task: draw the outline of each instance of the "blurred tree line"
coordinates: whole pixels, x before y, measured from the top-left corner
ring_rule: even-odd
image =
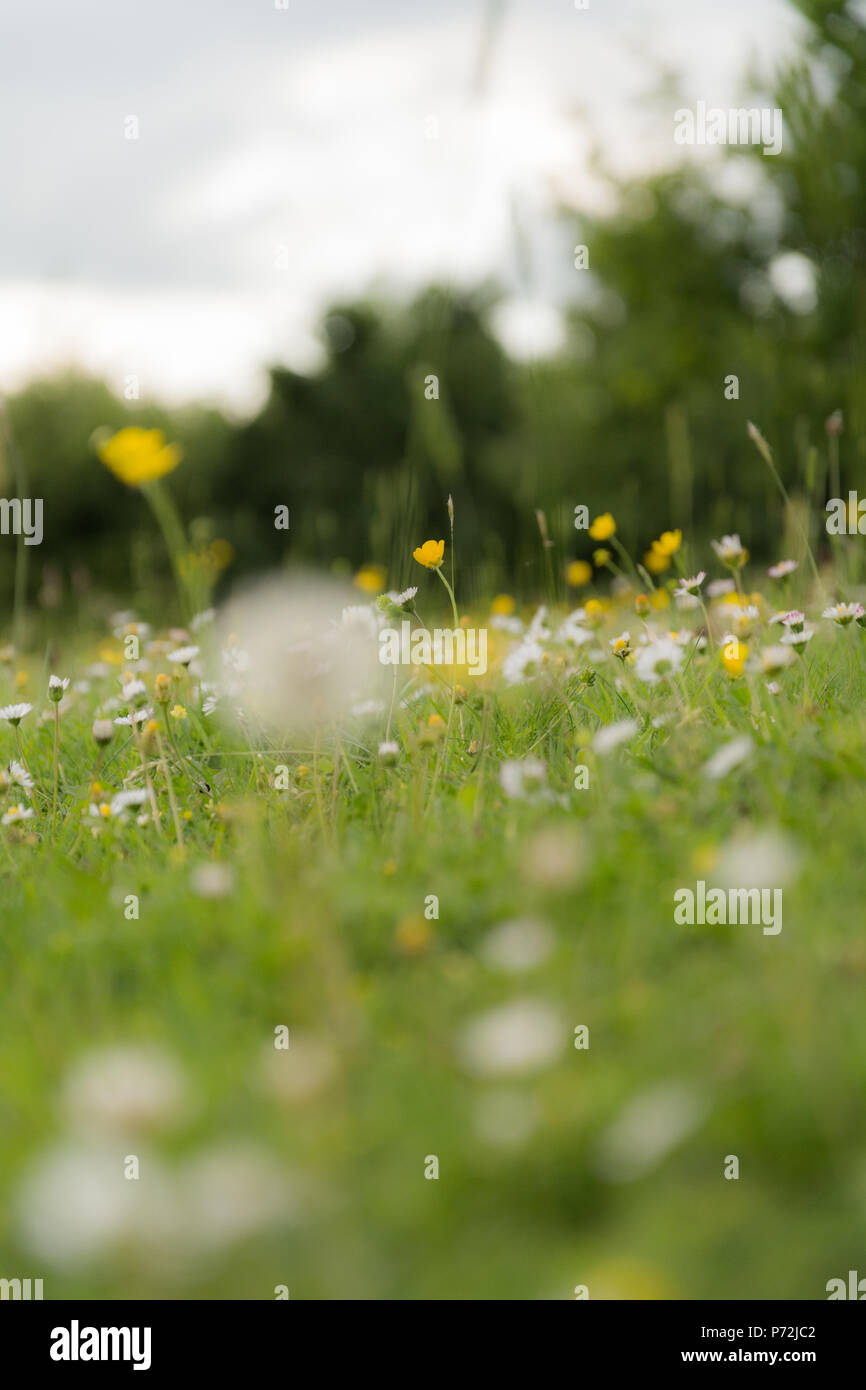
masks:
[[[624,543],[637,553],[669,525],[706,535],[739,529],[755,554],[778,559],[783,520],[778,496],[745,431],[752,419],[774,447],[779,470],[794,492],[808,478],[814,494],[826,494],[829,443],[824,422],[839,407],[843,412],[842,483],[856,487],[866,447],[866,314],[866,19],[863,8],[824,0],[795,0],[810,25],[803,49],[765,101],[784,112],[784,151],[766,158],[759,147],[725,148],[715,170],[689,164],[618,188],[618,211],[602,219],[563,209],[563,234],[589,248],[589,270],[575,270],[564,350],[531,364],[509,360],[489,326],[499,292],[490,285],[468,294],[433,286],[405,306],[362,302],[334,307],[324,321],[327,361],[315,376],[272,368],[268,400],[253,420],[238,424],[206,408],[171,411],[120,401],[100,382],[71,376],[32,383],[7,404],[30,495],[46,499],[45,539],[31,566],[36,585],[47,570],[68,583],[145,587],[165,563],[142,502],[97,463],[90,438],[96,426],[158,425],[184,445],[186,460],[168,481],[196,545],[224,537],[235,552],[227,577],[286,563],[326,564],[348,572],[371,560],[387,566],[389,586],[411,582],[413,545],[448,534],[444,499],[455,497],[463,601],[493,586],[537,593],[546,563],[535,513],[544,511],[556,563],[589,553],[591,544],[572,529],[573,506],[615,511]],[[15,550],[0,545],[0,580],[10,584]],[[9,460],[0,456],[0,493],[14,495]],[[290,507],[290,531],[274,529],[274,508]],[[726,176],[736,163],[740,192],[733,196]]]

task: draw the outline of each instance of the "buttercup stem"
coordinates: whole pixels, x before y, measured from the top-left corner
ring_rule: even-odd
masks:
[[[441,568],[437,568],[436,572],[446,589],[450,599],[454,620],[455,628],[459,625],[459,621],[454,593],[452,588],[442,572]]]

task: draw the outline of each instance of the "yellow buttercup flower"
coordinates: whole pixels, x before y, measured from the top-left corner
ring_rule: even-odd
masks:
[[[164,433],[158,429],[147,430],[139,427],[123,428],[100,446],[98,452],[101,460],[126,486],[137,487],[159,478],[174,470],[183,459],[183,452],[179,445],[166,443]]]
[[[728,675],[734,678],[742,675],[749,649],[747,644],[735,638],[731,638],[725,642],[722,651],[722,663]]]
[[[580,588],[589,583],[592,578],[592,567],[584,560],[574,560],[566,567],[566,579],[569,586],[575,588]]]
[[[661,574],[670,567],[670,561],[666,556],[655,550],[651,549],[645,553],[643,559],[645,568],[652,574]]]
[[[386,572],[383,566],[376,564],[365,564],[355,573],[353,583],[364,592],[372,594],[379,594],[384,590],[386,579]]]
[[[609,611],[610,606],[605,600],[593,599],[588,600],[585,606],[585,616],[584,621],[586,625],[593,628],[601,625],[605,620]]]
[[[598,541],[606,541],[615,534],[616,528],[615,520],[612,514],[608,512],[600,515],[595,518],[589,528],[589,534],[592,539]]]
[[[601,567],[607,564],[611,557],[611,551],[602,547],[593,552],[593,561],[597,567]]]
[[[501,616],[512,616],[515,610],[515,601],[509,594],[499,594],[493,600],[491,606],[491,614]]]
[[[652,549],[664,556],[669,557],[676,553],[680,548],[682,543],[682,533],[680,529],[663,532],[659,538],[652,543]]]
[[[431,569],[437,569],[442,565],[444,554],[444,540],[429,540],[424,542],[422,546],[416,548],[413,552],[413,558],[420,564]]]

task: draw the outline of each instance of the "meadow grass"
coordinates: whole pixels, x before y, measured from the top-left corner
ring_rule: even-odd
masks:
[[[863,890],[866,629],[820,616],[839,591],[841,569],[804,565],[778,583],[753,566],[729,571],[742,590],[680,608],[663,573],[636,603],[634,580],[579,606],[475,615],[494,642],[488,674],[398,669],[398,698],[302,736],[274,733],[250,714],[222,720],[196,669],[167,659],[184,634],[142,633],[140,661],[124,658],[128,625],[63,641],[53,669],[73,681],[57,707],[48,698],[46,665],[8,651],[0,703],[33,702],[20,724],[0,723],[2,765],[27,765],[6,775],[3,806],[33,810],[0,831],[4,910],[0,947],[0,1274],[45,1276],[47,1297],[270,1298],[281,1285],[295,1298],[570,1298],[584,1284],[592,1298],[823,1298],[827,1280],[862,1264],[866,1170]],[[673,893],[702,879],[751,886],[753,879],[784,887],[784,927],[676,925]],[[805,648],[777,650],[785,625],[769,619],[799,602],[816,633]],[[137,734],[118,724],[102,752],[91,734],[95,714],[114,720],[146,701],[154,716]],[[433,614],[442,588],[428,572],[416,601]],[[59,709],[58,814],[53,816],[55,709]],[[111,807],[120,789],[142,792],[143,804]],[[137,1181],[123,1175],[130,1154],[141,1163]],[[730,1155],[739,1158],[739,1179],[723,1176]],[[278,1027],[289,1028],[289,1049],[274,1047]]]

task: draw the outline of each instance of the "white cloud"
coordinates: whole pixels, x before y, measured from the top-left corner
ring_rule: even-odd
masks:
[[[493,274],[510,292],[500,322],[509,347],[527,356],[557,341],[557,307],[574,286],[568,244],[551,231],[550,217],[562,196],[601,206],[601,190],[587,170],[592,138],[612,165],[637,171],[674,155],[669,121],[645,96],[657,72],[652,56],[683,68],[685,92],[727,106],[734,101],[754,49],[768,62],[790,42],[793,17],[781,0],[740,0],[717,14],[682,0],[652,10],[636,3],[578,11],[558,0],[511,0],[490,53],[483,91],[474,85],[484,6],[452,2],[430,10],[381,0],[360,10],[344,1],[293,0],[289,11],[240,7],[225,0],[179,8],[168,0],[111,11],[91,0],[70,11],[56,0],[36,9],[18,0],[0,16],[0,43],[13,68],[0,93],[0,141],[6,210],[0,265],[0,309],[10,326],[0,351],[0,384],[8,388],[28,372],[73,357],[117,382],[137,370],[147,390],[173,399],[216,392],[238,407],[253,406],[262,392],[262,364],[277,359],[303,369],[315,358],[314,320],[328,300],[364,292],[371,284],[411,291],[434,277],[463,285]],[[141,119],[140,140],[122,138],[127,113]]]

